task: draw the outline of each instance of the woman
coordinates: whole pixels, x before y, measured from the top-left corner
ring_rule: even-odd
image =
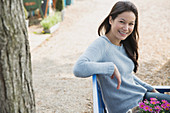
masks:
[[[97,75],[98,82],[100,86],[104,102],[107,108],[109,113],[124,113],[130,109],[138,105],[139,101],[143,100],[144,95],[147,91],[154,92],[158,93],[152,86],[142,81],[134,75],[133,70],[135,74],[138,68],[138,40],[139,36],[138,31],[138,12],[136,6],[132,3],[128,1],[118,1],[113,7],[111,11],[101,24],[98,29],[99,38],[94,41],[88,48],[80,57],[76,63],[73,71],[75,76],[80,77],[88,77],[94,74],[98,74]]]

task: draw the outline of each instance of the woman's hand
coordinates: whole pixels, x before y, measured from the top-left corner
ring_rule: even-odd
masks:
[[[160,93],[154,88],[152,91],[152,92],[156,93]]]
[[[111,77],[112,80],[114,77],[115,76],[116,77],[118,82],[117,89],[119,89],[121,84],[121,76],[115,64],[114,67],[114,72],[112,76]]]

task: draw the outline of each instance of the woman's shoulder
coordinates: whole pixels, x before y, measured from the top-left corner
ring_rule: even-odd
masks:
[[[99,36],[93,43],[100,45],[105,46],[108,44],[107,38],[103,35],[104,36]]]
[[[109,46],[110,47],[106,37],[104,36],[100,36],[90,44],[89,48],[93,48],[98,49],[101,51],[105,51],[108,50]]]

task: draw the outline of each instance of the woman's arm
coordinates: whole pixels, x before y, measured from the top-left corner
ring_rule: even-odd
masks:
[[[111,62],[102,62],[103,57],[106,51],[106,45],[104,39],[100,38],[99,38],[95,40],[87,49],[80,57],[74,66],[73,71],[74,75],[78,77],[88,77],[94,74],[106,74],[111,76],[114,72],[114,64]]]
[[[155,90],[152,86],[144,82],[137,77],[138,76],[133,75],[134,79],[137,84],[139,84],[147,89],[147,90],[152,92],[153,91],[154,93]]]

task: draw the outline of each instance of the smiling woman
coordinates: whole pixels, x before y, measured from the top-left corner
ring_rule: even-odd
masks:
[[[109,22],[111,26],[111,29],[110,30],[106,35],[110,41],[114,44],[119,46],[120,44],[121,46],[121,40],[125,40],[132,32],[134,28],[134,23],[136,18],[133,12],[124,12],[120,14],[119,14],[115,20],[113,20],[111,15],[109,18]]]
[[[138,65],[138,37],[139,39],[138,30],[138,11],[136,7],[132,2],[126,1],[118,1],[113,7],[108,15],[104,20],[99,27],[98,32],[99,36],[87,49],[80,57],[74,66],[73,72],[75,76],[80,77],[88,77],[95,74],[97,75],[97,80],[101,89],[102,96],[107,109],[109,113],[125,113],[130,109],[138,105],[139,101],[144,100],[144,95],[148,94],[147,91],[154,93],[158,96],[159,94],[157,90],[156,90],[150,85],[140,80],[133,72],[137,73]],[[170,98],[168,94],[168,96],[161,96],[162,97],[166,97]]]
[[[111,30],[110,30],[112,26],[114,27],[116,27],[112,25],[110,21],[118,21],[125,26],[119,31],[116,31],[120,33],[121,30],[121,34],[125,37],[124,38],[123,40],[117,40],[117,42],[114,42],[114,44],[119,45],[123,44],[126,52],[130,58],[131,58],[135,65],[134,72],[136,72],[138,67],[138,61],[137,63],[138,57],[138,40],[139,36],[138,29],[138,11],[136,7],[133,3],[126,1],[125,2],[121,1],[123,2],[118,2],[114,5],[109,14],[104,20],[100,26],[99,25],[98,34],[99,36],[105,34],[106,36],[111,34]],[[113,42],[112,40],[117,38],[110,38],[113,36],[108,36],[109,40]],[[127,33],[129,34],[125,35],[123,33],[124,29],[126,29],[126,33]],[[128,32],[127,29],[131,31],[128,33]],[[103,30],[105,31],[104,33],[102,32]],[[115,35],[119,33],[114,34]],[[117,28],[112,28],[115,29]]]

